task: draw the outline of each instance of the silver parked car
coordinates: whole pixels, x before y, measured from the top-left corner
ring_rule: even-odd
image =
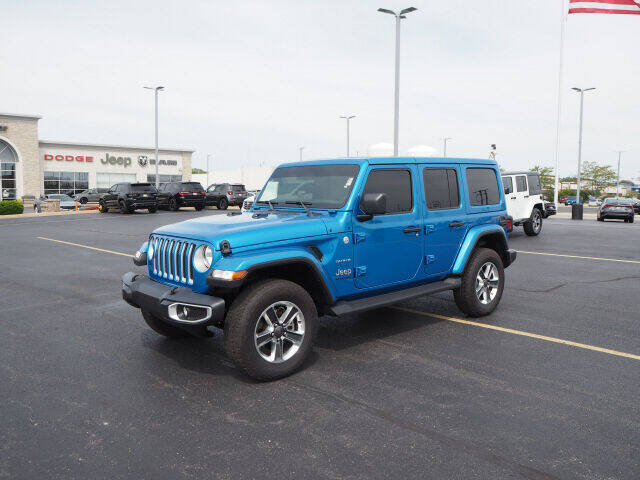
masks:
[[[68,210],[75,209],[76,207],[76,201],[68,195],[64,194],[47,194],[49,195],[44,195],[34,202],[34,211],[41,212],[43,204],[46,204],[48,199],[60,199],[60,208]]]
[[[99,202],[100,196],[109,190],[105,188],[95,188],[93,189],[86,189],[79,193],[75,194],[73,198],[80,203],[83,204],[90,202]]]

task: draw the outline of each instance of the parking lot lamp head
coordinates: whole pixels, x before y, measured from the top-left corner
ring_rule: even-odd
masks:
[[[155,186],[157,190],[159,187],[159,174],[158,165],[159,161],[158,156],[158,92],[164,90],[164,86],[158,86],[154,87],[144,86],[143,88],[150,90],[154,90],[155,96]]]

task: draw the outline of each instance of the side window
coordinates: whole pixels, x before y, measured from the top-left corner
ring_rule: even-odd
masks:
[[[513,182],[512,177],[508,176],[503,176],[502,179],[504,188],[504,192],[505,194],[509,194],[513,193]]]
[[[516,187],[518,192],[528,191],[527,190],[527,182],[526,177],[525,175],[521,175],[516,177]]]
[[[500,201],[500,197],[497,178],[495,170],[490,168],[466,168],[467,183],[469,192],[469,200],[471,206],[476,206],[498,204]]]
[[[528,176],[527,174],[529,186],[529,193],[533,195],[535,195],[540,194],[542,190],[541,187],[540,176],[536,174],[529,174]]]
[[[425,190],[425,197],[428,210],[434,210],[451,209],[456,208],[460,205],[458,180],[456,170],[452,168],[424,168],[423,175]]]
[[[386,214],[402,213],[411,211],[413,207],[412,196],[411,173],[407,170],[383,169],[372,170],[369,176],[363,194],[370,193],[386,193],[387,199]]]

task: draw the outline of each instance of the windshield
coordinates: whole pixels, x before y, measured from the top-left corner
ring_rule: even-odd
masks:
[[[203,191],[204,187],[198,182],[182,182],[179,187],[183,190],[192,190]]]
[[[48,195],[48,198],[53,199],[59,199],[62,201],[73,201],[73,199],[69,196],[65,194],[52,194]]]
[[[358,165],[311,165],[306,166],[282,167],[275,170],[258,197],[257,202],[265,202],[269,201],[274,205],[284,205],[288,203],[302,202],[314,208],[339,209],[346,203],[360,168]]]

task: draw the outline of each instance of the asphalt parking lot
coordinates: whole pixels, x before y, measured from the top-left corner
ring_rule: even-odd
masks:
[[[120,295],[120,276],[134,267],[129,257],[155,227],[200,215],[220,214],[216,211],[125,215],[112,214],[0,220],[0,277],[3,288],[0,309],[4,333],[0,339],[0,478],[321,478],[640,479],[640,224],[555,218],[545,221],[542,234],[532,239],[518,229],[511,235],[511,246],[519,251],[516,263],[507,270],[507,283],[501,304],[493,315],[466,323],[449,292],[341,320],[322,318],[317,345],[303,370],[285,380],[259,384],[239,374],[224,355],[222,333],[208,339],[165,340],[146,327],[138,311],[125,304]]]

